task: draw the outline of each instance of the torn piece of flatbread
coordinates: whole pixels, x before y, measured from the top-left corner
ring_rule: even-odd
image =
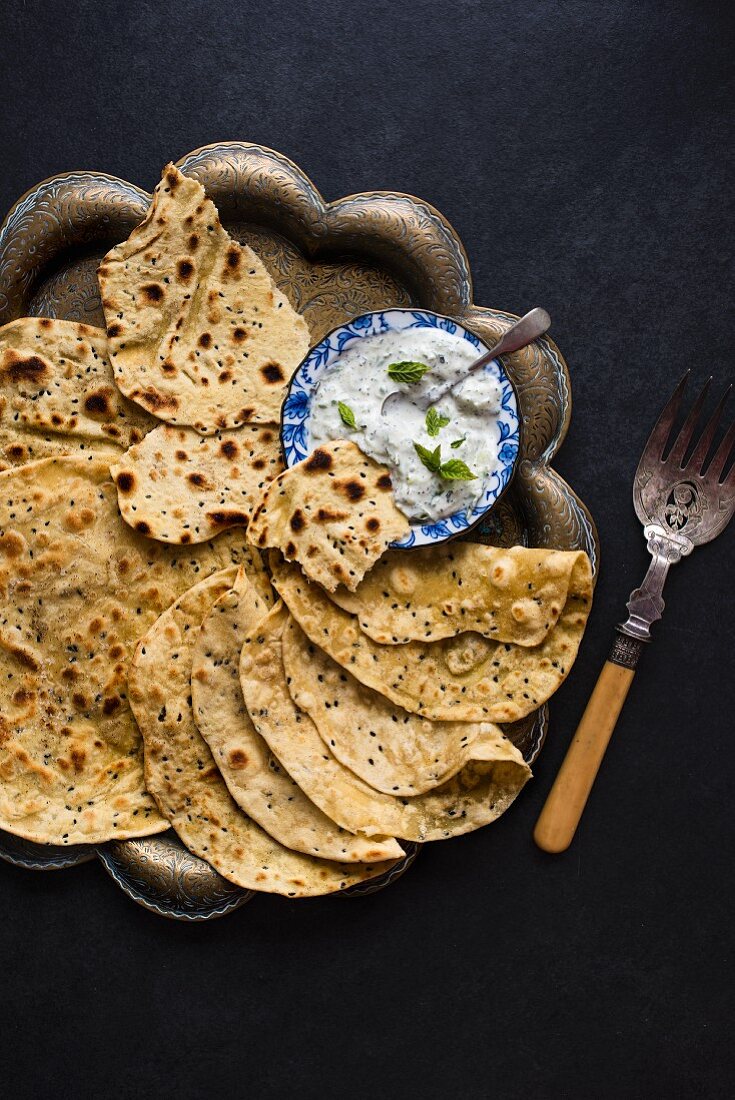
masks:
[[[389,470],[363,454],[351,441],[338,440],[320,446],[305,460],[287,470],[267,487],[250,523],[248,537],[257,548],[279,548],[287,561],[298,561],[307,575],[332,592],[341,584],[348,590],[354,590],[367,572],[390,544],[404,537],[409,529],[408,521],[395,504]]]

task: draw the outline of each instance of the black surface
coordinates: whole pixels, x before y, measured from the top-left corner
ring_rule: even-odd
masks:
[[[655,412],[686,366],[723,384],[733,373],[731,239],[733,14],[729,3],[675,2],[342,3],[73,3],[4,1],[0,6],[0,208],[53,172],[81,168],[103,169],[151,188],[163,163],[209,141],[232,137],[264,142],[292,157],[329,196],[376,188],[406,190],[432,201],[458,229],[471,256],[478,302],[518,311],[543,303],[572,370],[575,413],[558,466],[597,517],[603,548],[603,569],[588,635],[571,679],[553,700],[552,731],[533,780],[511,812],[490,829],[426,850],[404,881],[374,899],[292,903],[263,897],[222,921],[194,928],[166,922],[132,905],[96,865],[46,876],[1,866],[2,1092],[7,1097],[414,1096],[596,1098],[726,1096],[731,1079],[733,819],[733,530],[672,572],[667,611],[643,663],[572,850],[547,858],[532,846],[532,827],[599,669],[625,601],[647,561],[630,502],[630,480]]]

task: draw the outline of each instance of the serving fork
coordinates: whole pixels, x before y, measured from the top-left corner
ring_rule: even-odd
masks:
[[[727,470],[735,445],[735,420],[730,426],[709,462],[708,458],[731,386],[727,389],[693,447],[694,434],[712,379],[708,379],[671,444],[674,425],[690,375],[687,371],[664,408],[646,444],[634,478],[633,499],[636,513],[643,526],[652,560],[642,584],[630,594],[627,620],[617,628],[614,643],[537,823],[533,837],[540,848],[553,853],[564,851],[570,845],[631,684],[645,643],[651,640],[650,627],[664,611],[662,592],[669,568],[696,547],[713,539],[723,531],[735,511],[735,464]]]

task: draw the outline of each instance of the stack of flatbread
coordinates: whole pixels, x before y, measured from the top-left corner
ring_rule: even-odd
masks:
[[[279,440],[280,406],[290,377],[308,349],[308,329],[252,250],[230,239],[200,184],[168,166],[143,223],[106,257],[98,270],[107,331],[54,319],[22,318],[0,329],[0,674],[0,828],[43,844],[92,844],[174,830],[189,849],[238,886],[295,897],[334,893],[383,874],[405,856],[405,843],[448,839],[492,822],[509,806],[531,774],[527,765],[499,725],[528,715],[550,696],[572,667],[593,595],[589,560],[581,553],[454,544],[407,553],[389,549],[409,526],[392,498],[390,473],[343,439],[321,447],[292,470],[283,470]]]

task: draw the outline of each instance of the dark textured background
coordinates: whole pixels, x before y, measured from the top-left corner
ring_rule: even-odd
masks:
[[[388,1096],[538,1098],[725,1097],[731,1073],[733,828],[733,530],[674,571],[667,588],[667,614],[645,659],[573,848],[564,857],[545,857],[532,846],[531,829],[604,658],[612,629],[647,560],[630,501],[630,479],[654,414],[685,366],[724,383],[733,374],[730,192],[733,166],[733,8],[725,2],[441,2],[116,3],[0,2],[0,209],[40,179],[63,169],[101,168],[151,189],[164,162],[209,141],[236,137],[266,143],[295,159],[330,199],[357,190],[398,189],[426,197],[453,222],[469,250],[479,303],[520,311],[545,304],[571,368],[576,411],[557,466],[592,509],[602,538],[603,568],[590,628],[572,677],[552,703],[552,732],[530,785],[509,814],[486,831],[426,850],[404,881],[372,900],[289,902],[263,897],[221,921],[195,928],[165,922],[130,903],[96,865],[44,876],[1,865],[2,1091],[8,1097]]]

